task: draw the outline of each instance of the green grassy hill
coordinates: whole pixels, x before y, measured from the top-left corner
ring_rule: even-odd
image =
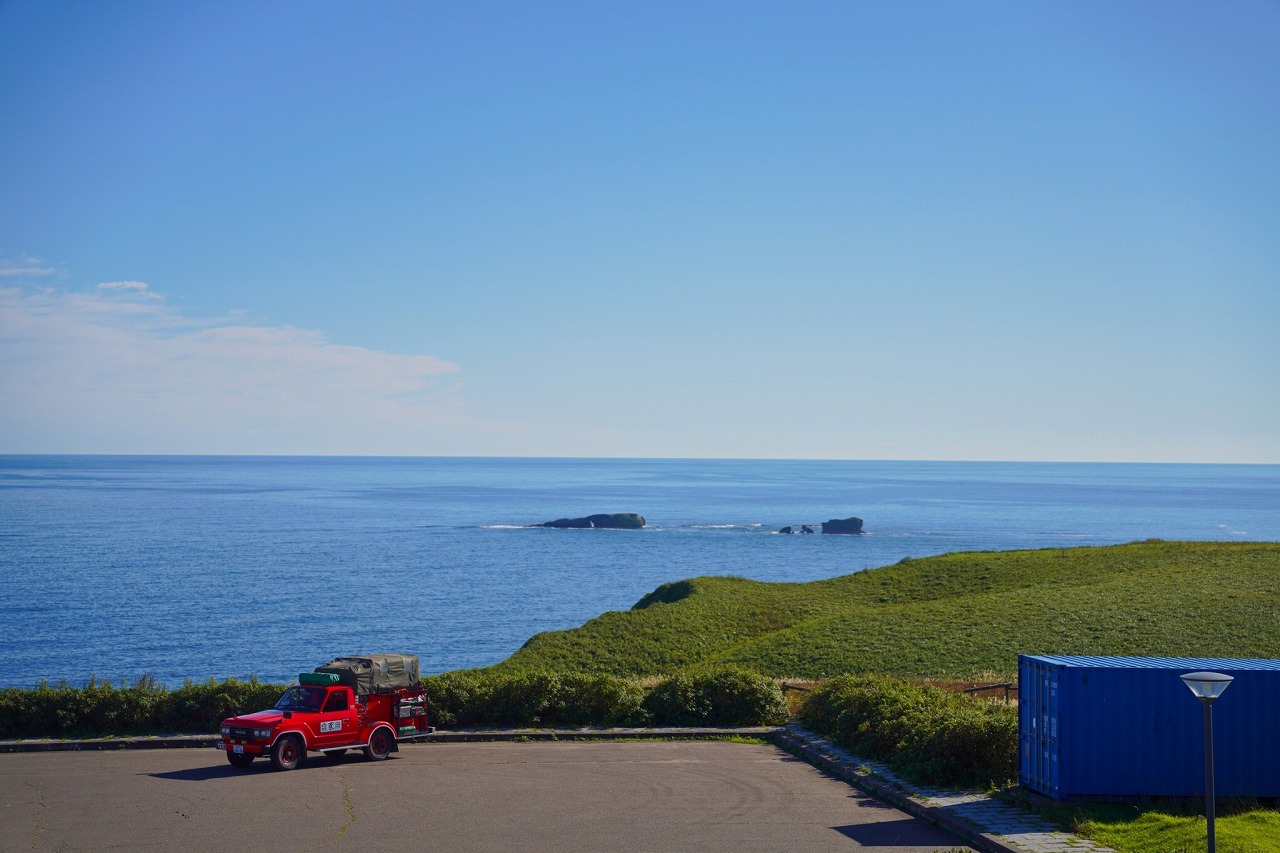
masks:
[[[916,559],[832,579],[801,584],[771,584],[730,577],[703,577],[666,584],[643,598],[628,612],[609,612],[573,630],[539,634],[496,669],[507,671],[601,672],[640,677],[711,665],[739,664],[776,677],[819,678],[846,672],[879,672],[919,677],[1015,676],[1017,653],[1187,656],[1280,657],[1280,543],[1212,543],[1151,541],[1120,546],[1011,552],[968,552]]]

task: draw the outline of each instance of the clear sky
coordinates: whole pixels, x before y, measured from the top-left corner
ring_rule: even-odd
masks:
[[[0,0],[0,452],[604,456],[1280,462],[1280,5],[1275,0],[1002,2],[261,2]]]

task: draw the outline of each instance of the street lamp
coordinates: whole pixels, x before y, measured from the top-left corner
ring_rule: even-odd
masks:
[[[1204,713],[1206,815],[1207,821],[1207,853],[1216,853],[1215,830],[1215,807],[1212,728],[1212,703],[1220,697],[1233,680],[1232,676],[1219,673],[1202,671],[1182,675],[1181,678],[1191,691],[1203,703]]]

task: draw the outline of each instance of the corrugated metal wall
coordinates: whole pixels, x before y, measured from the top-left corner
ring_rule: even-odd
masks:
[[[1180,675],[1199,670],[1219,671],[1236,679],[1214,706],[1215,790],[1219,797],[1280,797],[1280,660],[1073,657],[1019,656],[1020,738],[1020,779],[1025,786],[1058,800],[1160,796],[1204,796],[1203,707],[1181,680]]]

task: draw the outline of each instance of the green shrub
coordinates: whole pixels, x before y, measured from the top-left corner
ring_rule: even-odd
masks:
[[[638,725],[645,721],[641,706],[644,690],[636,683],[609,675],[534,673],[504,674],[482,671],[459,671],[422,679],[428,695],[428,711],[434,723],[440,727]]]
[[[1005,707],[966,698],[967,707],[957,703],[931,717],[932,725],[921,725],[907,741],[901,766],[913,775],[930,783],[982,786],[1001,785],[1016,779],[1018,754],[1018,723],[1016,714]]]
[[[842,676],[821,684],[806,696],[800,715],[804,724],[862,757],[885,761],[894,769],[916,782],[957,786],[983,786],[1006,783],[1017,777],[1017,709],[886,676]]]
[[[69,693],[55,711],[55,716],[61,729],[68,732],[84,732],[88,734],[106,734],[118,732],[133,732],[153,721],[155,706],[163,690],[151,677],[143,676],[132,685],[124,683],[117,690],[109,682],[93,679],[80,690]]]
[[[488,700],[485,688],[485,679],[475,671],[456,671],[439,675],[424,677],[422,681],[427,695],[427,713],[432,725],[443,728],[464,728],[479,725]]]
[[[156,706],[165,689],[149,677],[144,675],[131,685],[124,681],[119,688],[93,677],[80,689],[66,684],[51,688],[45,683],[31,693],[29,708],[35,713],[26,717],[28,728],[14,735],[21,737],[40,737],[73,735],[90,736],[147,731],[154,723]]]
[[[487,695],[487,705],[483,710],[489,724],[512,726],[528,726],[553,725],[549,718],[553,717],[559,686],[558,679],[553,675],[538,673],[492,679],[488,686]]]
[[[698,725],[707,725],[712,712],[706,695],[694,687],[692,676],[683,674],[665,678],[650,690],[644,700],[643,707],[655,725],[689,726]]]
[[[156,723],[160,730],[178,732],[215,732],[222,720],[237,713],[249,713],[273,707],[286,686],[259,682],[253,676],[247,682],[231,678],[220,682],[213,679],[200,684],[187,680],[182,687],[165,695],[159,705]]]
[[[642,707],[645,691],[637,682],[612,676],[569,673],[559,676],[561,684],[560,703],[557,710],[561,724],[568,725],[627,726],[641,725],[646,722],[646,715]]]
[[[19,738],[48,736],[53,733],[52,727],[59,697],[71,688],[58,689],[50,687],[46,682],[33,689],[7,688],[0,690],[0,738]]]
[[[737,726],[782,724],[788,719],[788,709],[780,688],[773,680],[744,669],[728,668],[692,674],[681,674],[664,679],[651,690],[645,700],[644,707],[655,725],[686,726]]]

